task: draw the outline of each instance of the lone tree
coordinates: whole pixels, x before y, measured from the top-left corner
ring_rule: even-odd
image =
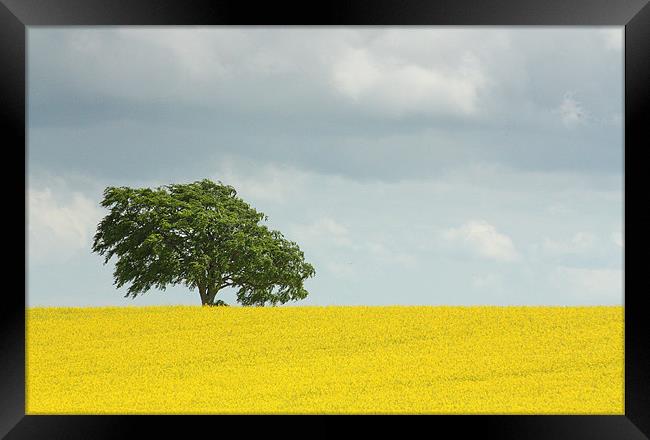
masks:
[[[233,187],[205,179],[188,184],[174,184],[153,188],[107,187],[101,206],[110,209],[110,213],[99,222],[92,249],[105,257],[104,264],[117,255],[114,274],[115,284],[118,288],[130,282],[126,297],[134,297],[154,287],[164,290],[168,285],[184,284],[192,290],[197,287],[203,305],[223,305],[223,301],[214,298],[225,287],[235,288],[238,302],[245,306],[283,303],[304,298],[309,294],[303,285],[304,280],[315,275],[315,269],[304,260],[304,255],[297,244],[284,238],[280,232],[268,229],[262,222],[267,220],[267,215],[257,211],[237,196]]]

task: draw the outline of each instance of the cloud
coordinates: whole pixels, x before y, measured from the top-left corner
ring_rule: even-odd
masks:
[[[351,278],[357,275],[350,262],[346,263],[333,261],[327,263],[326,266],[327,270],[335,277],[339,279],[344,279]]]
[[[561,289],[573,296],[596,303],[607,300],[616,303],[622,302],[623,288],[623,271],[619,269],[602,268],[596,269],[579,268],[563,266],[558,266],[551,274],[551,282],[556,288]]]
[[[52,80],[63,81],[68,86],[78,90],[89,90],[98,97],[125,99],[132,102],[152,100],[162,103],[168,100],[204,102],[220,90],[217,84],[231,72],[238,69],[241,51],[246,51],[246,33],[239,30],[200,28],[187,29],[177,28],[125,28],[105,29],[71,29],[58,35],[56,42],[43,42],[61,55],[52,61]],[[77,67],[70,69],[68,63],[73,63]],[[59,78],[63,74],[68,78]],[[39,33],[33,34],[37,39]]]
[[[271,96],[276,100],[284,95],[293,107],[315,98],[326,101],[331,93],[336,91],[353,100],[374,106],[381,105],[381,114],[401,114],[405,112],[465,115],[475,113],[479,92],[486,84],[486,72],[477,54],[481,48],[502,51],[504,31],[495,31],[481,37],[479,33],[420,29],[414,30],[311,29],[219,28],[194,27],[190,29],[174,28],[71,29],[53,39],[40,37],[44,33],[32,32],[29,41],[48,51],[48,57],[35,59],[37,69],[46,60],[49,64],[49,74],[45,81],[55,81],[71,90],[92,90],[92,95],[142,102],[146,100],[192,102],[207,106],[226,102],[235,108],[263,109]],[[263,92],[266,100],[259,100],[259,92]],[[317,110],[327,107],[322,105],[310,110]],[[308,84],[309,89],[296,86]]]
[[[61,263],[82,252],[90,253],[91,240],[96,227],[102,216],[102,211],[99,206],[80,192],[74,192],[67,194],[52,191],[49,187],[39,189],[28,189],[28,249],[30,258],[37,262]]]
[[[315,246],[320,245],[325,245],[348,248],[354,247],[347,228],[338,222],[330,218],[321,218],[310,224],[304,225],[294,225],[291,229],[291,236],[300,242]]]
[[[393,265],[394,264],[405,267],[414,267],[417,263],[417,259],[412,255],[406,252],[397,251],[389,248],[384,244],[376,242],[370,242],[365,246],[372,256],[381,262]]]
[[[475,275],[472,279],[472,286],[478,289],[484,289],[497,290],[499,291],[503,289],[503,281],[502,276],[497,274],[492,273],[488,273],[483,275]]]
[[[218,168],[218,172],[214,174],[213,179],[235,187],[239,196],[256,201],[283,203],[299,192],[308,175],[295,169],[271,164],[262,165],[237,163],[227,158],[223,158]]]
[[[450,242],[462,245],[475,254],[480,257],[492,260],[510,262],[518,260],[519,256],[510,237],[502,233],[498,232],[494,226],[483,220],[471,220],[459,227],[447,229],[442,232],[442,238]]]
[[[393,57],[387,57],[383,54],[373,54],[369,50],[353,48],[347,51],[333,67],[333,82],[338,91],[356,103],[363,102],[386,113],[399,116],[408,113],[471,115],[477,113],[479,92],[486,82],[478,58],[470,54],[464,56],[458,68],[449,72]]]
[[[599,30],[601,35],[604,42],[604,45],[607,50],[622,51],[624,44],[624,28],[611,28],[607,29],[603,29]]]
[[[616,231],[614,232],[613,232],[611,237],[614,244],[619,247],[622,248],[624,247],[624,240],[622,231]]]
[[[621,255],[622,242],[617,241],[621,238],[620,234],[612,234],[608,236],[601,237],[590,232],[580,231],[564,239],[555,239],[545,238],[541,243],[530,245],[531,256],[539,256],[545,263],[573,267],[579,267],[596,269],[602,267],[619,267],[621,262],[622,254]],[[593,219],[589,219],[589,223],[593,225]]]
[[[554,255],[583,254],[593,250],[596,242],[596,238],[593,234],[586,232],[577,232],[568,240],[561,241],[545,238],[542,245],[542,250],[547,254]]]
[[[585,123],[587,115],[581,103],[575,99],[572,93],[566,93],[560,105],[557,110],[565,127],[573,127]]]
[[[43,28],[29,30],[29,90],[30,148],[33,160],[64,174],[71,168],[100,177],[119,171],[132,177],[158,178],[185,170],[204,175],[213,171],[209,156],[242,155],[255,160],[289,164],[324,173],[385,180],[435,176],[451,166],[476,160],[487,160],[522,169],[547,170],[560,167],[580,171],[616,172],[621,168],[622,126],[612,124],[612,115],[622,114],[622,53],[606,50],[597,29],[429,28],[290,28],[286,29],[219,27],[164,28],[85,28],[65,29]],[[577,125],[588,108],[589,122],[606,121],[569,134],[563,127]],[[567,90],[577,91],[579,98],[561,99]]]
[[[308,224],[294,224],[290,229],[290,236],[306,248],[320,255],[325,259],[324,248],[336,248],[339,252],[338,257],[345,258],[346,263],[327,261],[327,267],[340,276],[350,273],[352,261],[362,261],[366,264],[371,260],[384,264],[397,265],[404,267],[414,267],[417,263],[416,257],[409,252],[398,250],[381,242],[369,238],[365,235],[353,240],[352,235],[347,227],[333,219],[325,217]]]

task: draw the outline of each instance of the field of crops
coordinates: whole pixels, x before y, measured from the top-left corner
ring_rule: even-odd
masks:
[[[266,308],[215,307],[39,308],[27,310],[26,413],[31,414],[109,414],[340,413],[519,414],[528,413],[569,414],[623,414],[624,408],[623,307],[403,307],[288,307]]]

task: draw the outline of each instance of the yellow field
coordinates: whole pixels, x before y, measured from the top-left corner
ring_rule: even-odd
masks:
[[[288,307],[266,308],[216,307],[40,308],[27,310],[26,413],[31,414],[103,414],[336,413],[525,414],[624,414],[623,307],[388,307]]]

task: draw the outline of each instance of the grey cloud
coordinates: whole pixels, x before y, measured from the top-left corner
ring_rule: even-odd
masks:
[[[206,156],[215,159],[234,154],[300,166],[314,171],[381,180],[436,176],[444,168],[468,161],[491,161],[525,169],[565,168],[583,172],[618,172],[622,164],[622,126],[614,121],[622,112],[622,54],[609,48],[595,29],[449,29],[401,28],[251,30],[233,29],[75,29],[70,31],[42,28],[29,31],[29,98],[30,146],[35,161],[102,174],[116,171],[153,177],[179,166],[203,173]],[[338,90],[333,71],[349,51],[363,52],[389,73],[357,101]],[[449,99],[429,87],[462,74],[467,57],[484,82],[476,90],[476,112],[460,113],[449,103],[439,106],[434,98]],[[592,118],[587,123],[568,131],[557,110],[567,92],[573,93]],[[412,96],[404,88],[423,71],[423,93],[433,93],[430,102],[403,103],[401,96]],[[390,84],[402,75],[407,83]],[[408,111],[393,111],[401,105]]]

